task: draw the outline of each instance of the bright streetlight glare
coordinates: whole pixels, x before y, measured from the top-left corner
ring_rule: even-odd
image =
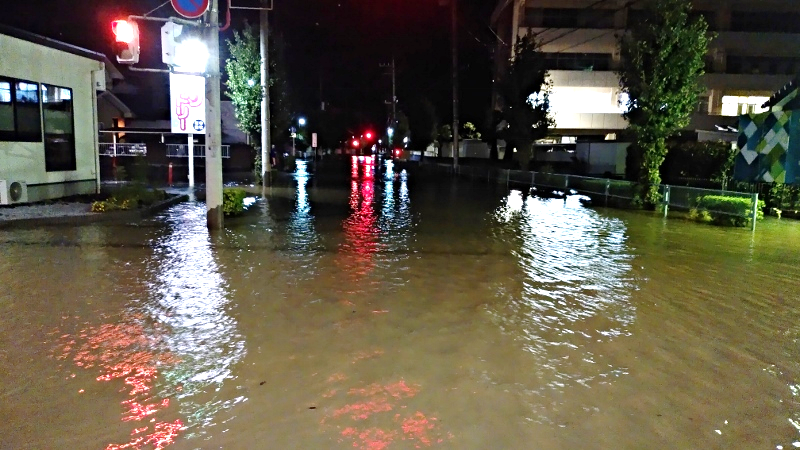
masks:
[[[206,46],[202,41],[195,39],[191,39],[180,43],[176,47],[174,62],[175,66],[182,72],[202,73],[206,71],[209,56],[209,52]]]
[[[403,141],[404,143],[408,143],[409,142],[409,138],[408,137],[404,137]]]
[[[394,129],[390,127],[387,129],[387,133],[389,137],[393,136],[394,130]]]
[[[298,123],[301,126],[305,126],[306,124],[306,119],[304,118],[299,118]]]

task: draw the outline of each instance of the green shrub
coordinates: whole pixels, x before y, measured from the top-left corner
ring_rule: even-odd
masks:
[[[127,200],[122,200],[112,197],[107,200],[103,201],[96,201],[92,203],[91,210],[93,212],[107,212],[121,210],[127,210],[131,208],[131,201],[126,199]]]
[[[246,192],[242,189],[238,188],[225,188],[223,191],[223,211],[225,216],[234,216],[240,214],[244,211],[244,200],[246,196]]]
[[[111,197],[121,202],[124,201],[128,201],[131,206],[139,207],[144,206],[149,206],[166,199],[166,192],[158,189],[150,189],[145,185],[136,183],[120,187],[111,192]]]
[[[748,198],[710,195],[708,196],[698,197],[696,206],[690,210],[689,217],[694,220],[702,222],[709,222],[718,225],[743,227],[751,224],[752,216],[752,200]],[[764,217],[763,209],[765,203],[760,199],[758,205],[756,219],[761,221]]]

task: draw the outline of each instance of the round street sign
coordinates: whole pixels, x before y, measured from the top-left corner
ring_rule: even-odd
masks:
[[[171,0],[172,5],[176,12],[185,17],[191,19],[199,18],[201,16],[206,12],[209,7],[209,0]]]

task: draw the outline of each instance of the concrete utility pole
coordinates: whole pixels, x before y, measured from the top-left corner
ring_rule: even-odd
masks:
[[[266,186],[268,183],[268,177],[271,176],[271,162],[270,155],[271,151],[269,97],[269,59],[268,52],[269,46],[268,35],[269,31],[268,17],[271,0],[261,0],[262,7],[260,11],[260,43],[261,65],[260,70],[261,82],[261,86],[263,93],[261,104],[261,149],[262,165],[261,169],[262,181],[262,185]]]
[[[458,167],[459,139],[459,119],[458,96],[458,68],[457,13],[457,0],[451,0],[452,40],[452,48],[453,104],[453,165],[454,169]]]
[[[209,25],[206,29],[206,40],[209,52],[209,62],[207,74],[206,93],[206,153],[205,157],[206,171],[206,189],[207,223],[209,230],[220,230],[224,226],[222,184],[221,131],[220,88],[221,78],[219,56],[219,17],[218,0],[211,0],[210,8],[208,17]]]
[[[397,103],[396,90],[396,71],[395,60],[393,56],[391,64],[381,64],[380,66],[383,68],[387,68],[391,69],[392,85],[392,98],[390,103],[392,107],[392,113],[390,123],[392,128],[396,128],[396,107]],[[389,143],[391,146],[391,137]]]

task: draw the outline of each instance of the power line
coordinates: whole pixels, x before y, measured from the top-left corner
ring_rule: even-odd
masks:
[[[568,47],[562,49],[556,52],[549,52],[552,53],[562,53],[566,51],[571,49],[599,39],[617,31],[617,29],[612,29],[593,37],[572,45]],[[634,5],[640,3],[645,0],[633,0],[621,8],[617,9],[615,13],[624,9],[629,8]]]
[[[596,6],[610,0],[598,0],[593,3],[582,8],[575,8],[579,11],[587,11],[592,9]],[[562,29],[558,27],[548,27],[536,33],[533,33],[533,36],[536,37],[541,35],[551,30]],[[580,28],[575,28],[572,30],[577,30]]]
[[[587,28],[576,27],[569,29],[565,32],[547,41],[538,44],[539,47],[542,47],[565,37],[570,34],[574,33],[578,31]],[[634,0],[629,2],[620,8],[604,10],[607,12],[603,16],[609,15],[613,15],[625,9],[629,8],[635,4],[642,2],[644,0]]]

